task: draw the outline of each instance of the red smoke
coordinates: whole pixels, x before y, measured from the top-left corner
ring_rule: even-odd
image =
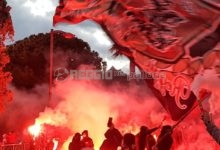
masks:
[[[109,117],[113,117],[113,120],[117,127],[123,132],[128,131],[128,130],[137,133],[139,126],[145,124],[152,127],[160,124],[163,117],[163,111],[161,111],[161,107],[157,101],[152,96],[146,95],[146,93],[144,97],[135,97],[135,93],[139,90],[137,87],[128,89],[124,87],[115,85],[114,87],[108,88],[105,87],[98,82],[82,81],[68,81],[64,82],[57,82],[56,87],[53,92],[53,100],[58,101],[59,102],[54,109],[50,108],[46,108],[44,112],[40,113],[38,119],[37,117],[36,122],[41,123],[45,123],[50,124],[56,126],[63,126],[68,128],[72,130],[72,134],[76,132],[80,132],[81,133],[84,129],[88,130],[90,135],[93,139],[97,150],[104,138],[104,133],[107,129],[107,122]],[[152,107],[155,109],[152,111]]]
[[[54,104],[54,107],[47,107],[42,112],[42,109],[45,105],[48,97],[45,87],[38,87],[31,92],[23,92],[15,90],[14,89],[15,97],[21,101],[16,100],[17,105],[24,107],[23,111],[16,110],[15,115],[11,114],[11,118],[16,118],[15,116],[19,114],[21,117],[23,112],[26,115],[40,113],[35,122],[42,124],[46,124],[54,127],[57,134],[56,136],[72,135],[65,142],[63,150],[66,150],[70,139],[75,132],[81,132],[85,129],[87,129],[94,142],[96,150],[99,148],[104,138],[104,133],[107,128],[107,122],[109,117],[113,117],[113,121],[115,125],[122,133],[127,132],[138,133],[140,125],[145,125],[151,128],[159,125],[166,116],[166,120],[162,124],[175,124],[166,114],[156,98],[150,93],[148,88],[135,86],[125,87],[118,85],[107,87],[103,86],[99,81],[66,81],[64,82],[56,82],[56,86],[53,90],[52,104]],[[219,150],[218,146],[206,130],[204,125],[200,118],[200,109],[195,109],[188,117],[175,128],[173,136],[175,141],[174,148],[176,150]],[[213,114],[214,121],[218,125],[220,124],[219,113],[219,98],[219,81],[218,77],[214,78],[212,73],[205,73],[204,75],[196,78],[194,84],[194,91],[201,87],[210,89],[212,92],[212,96],[206,105],[210,105],[210,110]],[[140,97],[140,91],[143,92]],[[8,110],[9,112],[13,112],[13,110]],[[159,131],[154,133],[158,135]],[[11,123],[10,127],[14,126]]]
[[[73,135],[76,132],[81,132],[85,129],[88,129],[90,135],[93,139],[95,144],[95,148],[98,149],[104,137],[103,135],[107,128],[107,123],[108,117],[113,117],[113,120],[117,127],[122,133],[131,132],[136,134],[139,130],[140,125],[146,125],[149,127],[154,127],[159,125],[165,117],[167,117],[163,124],[175,124],[166,114],[161,106],[158,102],[152,95],[147,87],[143,96],[144,97],[137,96],[139,92],[143,90],[136,86],[131,86],[127,88],[117,85],[107,88],[102,85],[98,82],[82,81],[68,81],[64,82],[57,82],[56,87],[53,92],[54,93],[53,100],[59,101],[59,102],[54,109],[50,108],[46,108],[44,112],[42,112],[36,120],[37,121],[58,126],[63,126],[70,129]],[[175,140],[174,145],[174,149],[181,150],[212,150],[218,150],[218,146],[216,143],[207,132],[203,123],[200,118],[200,110],[197,108],[182,122],[175,128],[173,136]],[[218,108],[218,103],[212,98],[218,96],[216,92],[218,88],[214,89],[212,88],[213,95],[208,103]],[[204,87],[205,83],[201,77],[197,77],[200,78],[194,81],[196,82],[200,82],[201,85],[196,88]],[[212,109],[211,112],[216,112],[214,116],[216,124],[220,121],[216,118],[218,109]],[[65,150],[69,141],[65,142]],[[214,87],[211,83],[208,85]],[[209,88],[207,84],[205,88]],[[156,134],[159,134],[157,130]]]

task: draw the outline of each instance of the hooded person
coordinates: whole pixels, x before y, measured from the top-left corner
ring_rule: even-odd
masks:
[[[114,124],[112,122],[112,118],[109,118],[107,125],[109,128],[105,133],[105,135],[104,133],[106,139],[103,142],[100,148],[100,150],[117,150],[118,147],[121,146],[123,137],[119,130],[115,128]]]
[[[135,150],[135,135],[131,133],[125,133],[123,137],[122,148],[121,150]]]
[[[81,137],[80,133],[76,132],[78,133],[75,133],[75,134],[72,139],[72,140],[69,145],[68,150],[81,150],[82,146],[81,141]]]
[[[161,127],[157,127],[150,129],[149,128],[145,126],[141,126],[140,128],[140,132],[136,135],[136,149],[139,150],[145,150],[147,147],[149,150],[153,149],[152,148],[156,143],[156,142],[152,135],[150,134],[153,132],[160,128]]]
[[[82,150],[84,149],[85,150],[87,149],[90,150],[88,149],[93,150],[94,148],[93,140],[89,137],[89,135],[88,130],[84,130],[82,133],[82,138],[81,142],[82,146]]]
[[[160,134],[158,138],[156,146],[157,150],[170,150],[173,144],[172,131],[173,133],[172,128],[172,126],[168,125],[164,125],[161,130]]]

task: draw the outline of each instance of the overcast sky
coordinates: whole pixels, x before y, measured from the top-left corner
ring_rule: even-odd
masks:
[[[71,32],[80,38],[89,43],[91,49],[97,51],[104,60],[107,61],[108,67],[114,66],[118,69],[121,69],[127,72],[129,65],[129,61],[125,58],[117,57],[119,58],[113,58],[111,53],[107,50],[111,47],[112,43],[106,35],[101,29],[98,25],[90,21],[86,21],[77,25],[58,25],[54,28],[52,25],[52,20],[56,6],[58,5],[58,0],[7,0],[8,4],[12,7],[11,14],[14,27],[15,31],[15,35],[14,37],[15,41],[24,39],[24,38],[34,34],[50,32],[52,28],[56,30],[62,30],[67,32]]]

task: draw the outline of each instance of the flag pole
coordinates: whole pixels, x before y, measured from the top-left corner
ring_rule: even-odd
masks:
[[[193,107],[184,115],[172,126],[172,130],[173,129],[181,123],[190,113],[198,107],[198,104],[195,104],[197,105],[193,105],[195,106]]]
[[[130,70],[129,75],[130,73],[130,85],[133,85],[135,82],[136,81],[135,76],[135,65],[131,59],[130,62],[130,67],[129,65],[130,69],[129,67]]]
[[[200,109],[202,112],[205,111],[204,106],[203,108],[202,102],[203,100],[201,99],[205,99],[210,97],[211,96],[211,92],[206,90],[207,89],[201,89],[199,92],[199,98],[197,100],[198,104],[200,108]]]
[[[52,96],[52,89],[53,75],[53,50],[54,46],[53,48],[54,44],[54,34],[53,36],[54,32],[53,34],[53,29],[51,29],[50,36],[50,55],[49,53],[50,57],[49,60],[50,58],[49,76],[49,104],[51,102]]]

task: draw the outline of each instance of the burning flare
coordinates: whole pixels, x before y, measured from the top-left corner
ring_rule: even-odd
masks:
[[[53,142],[54,146],[53,145],[53,150],[57,150],[58,145],[59,141],[57,139],[53,138]]]
[[[156,142],[158,138],[156,134],[153,134],[153,136],[155,140]]]
[[[39,124],[35,124],[33,125],[28,127],[28,130],[31,135],[35,137],[38,137],[40,135],[41,131],[41,125]]]

